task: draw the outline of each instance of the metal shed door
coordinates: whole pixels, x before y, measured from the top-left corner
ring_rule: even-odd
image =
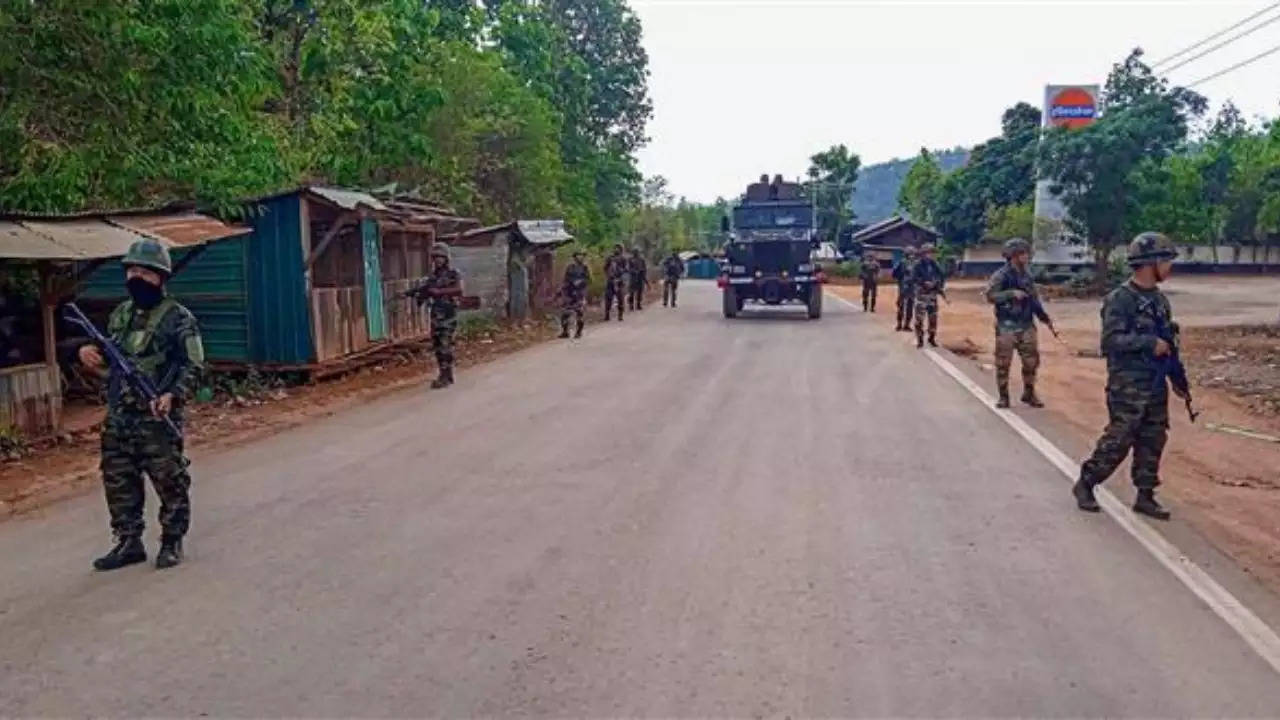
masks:
[[[380,240],[376,223],[371,219],[363,219],[361,226],[363,245],[364,278],[367,325],[371,342],[386,339],[386,325],[380,261]]]

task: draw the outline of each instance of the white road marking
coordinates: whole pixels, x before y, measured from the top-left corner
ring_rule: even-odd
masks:
[[[1280,636],[1239,600],[1150,525],[1136,519],[1133,513],[1106,488],[1098,487],[1096,495],[1104,511],[1238,634],[1276,671],[1280,674]],[[1081,469],[1071,458],[1015,413],[994,407],[994,398],[940,353],[926,348],[924,354],[1023,438],[1074,484]],[[851,308],[859,309],[854,303],[833,292],[832,297]],[[1076,511],[1070,497],[1064,494],[1063,507]]]

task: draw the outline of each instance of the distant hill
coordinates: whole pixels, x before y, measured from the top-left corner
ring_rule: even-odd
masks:
[[[897,208],[897,198],[900,187],[916,157],[897,159],[865,167],[860,170],[853,198],[854,222],[863,225],[875,223],[894,214]],[[951,150],[933,151],[944,173],[963,167],[969,158],[969,149],[956,148]]]

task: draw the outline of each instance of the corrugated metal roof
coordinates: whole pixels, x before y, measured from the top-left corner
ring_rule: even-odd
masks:
[[[311,193],[316,195],[338,206],[348,210],[354,210],[360,207],[365,207],[379,211],[386,211],[390,209],[376,198],[364,192],[314,186],[306,189]]]
[[[212,241],[250,233],[253,229],[247,226],[227,224],[211,217],[192,212],[160,215],[114,216],[107,218],[108,222],[154,237],[173,246],[187,246],[204,244]]]
[[[0,221],[0,258],[55,260],[88,260],[123,256],[134,242],[143,237],[152,238],[171,248],[198,245],[214,240],[248,233],[250,228],[227,225],[213,218],[188,212],[174,214],[57,220],[40,220]]]
[[[522,220],[516,222],[517,229],[527,242],[536,245],[557,245],[570,242],[575,238],[566,231],[564,220]]]
[[[25,221],[21,224],[33,232],[46,238],[62,249],[71,251],[63,256],[67,259],[87,259],[106,258],[124,255],[132,244],[140,238],[138,233],[110,224],[101,219],[78,219],[63,221]]]
[[[58,244],[50,239],[15,222],[0,221],[0,257],[18,259],[52,260],[65,258],[74,251]]]
[[[868,238],[877,236],[886,232],[904,225],[911,225],[936,236],[940,235],[937,231],[901,215],[894,215],[887,219],[863,229],[853,235],[852,239]]]

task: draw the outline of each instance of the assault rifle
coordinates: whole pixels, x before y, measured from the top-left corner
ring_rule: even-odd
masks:
[[[92,322],[78,307],[75,303],[68,303],[65,307],[65,317],[67,321],[79,326],[96,345],[101,348],[112,371],[116,374],[136,392],[151,405],[159,398],[160,394],[150,378],[140,371],[112,341],[100,332]],[[169,416],[165,414],[159,416],[175,436],[181,437],[181,431]]]
[[[1158,390],[1167,379],[1172,387],[1183,399],[1190,420],[1193,424],[1200,413],[1194,409],[1189,382],[1185,367],[1180,357],[1179,334],[1175,325],[1167,322],[1161,313],[1156,313],[1156,336],[1170,345],[1169,355],[1154,358],[1157,370],[1154,386]]]

